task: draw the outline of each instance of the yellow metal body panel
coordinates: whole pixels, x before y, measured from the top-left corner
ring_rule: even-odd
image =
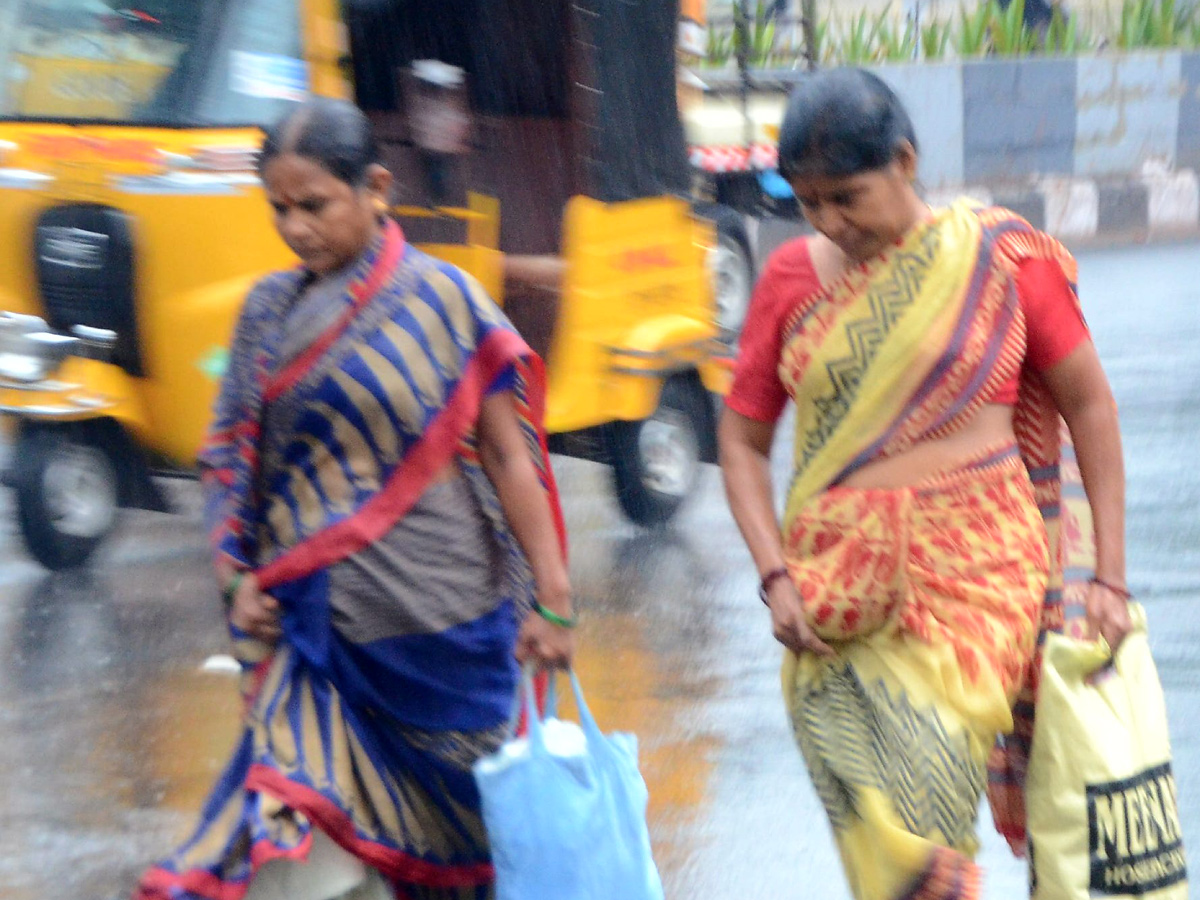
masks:
[[[194,463],[210,414],[229,338],[247,290],[260,275],[296,263],[274,231],[260,185],[253,172],[206,170],[186,163],[206,150],[255,149],[262,138],[256,129],[167,129],[114,125],[81,126],[26,122],[0,122],[0,247],[0,309],[35,314],[41,311],[34,275],[33,228],[39,213],[55,204],[86,202],[103,204],[128,214],[137,242],[136,313],[145,377],[134,378],[112,365],[72,359],[55,378],[94,400],[65,417],[112,416],[125,423],[146,447],[185,467]],[[548,427],[552,431],[575,430],[618,419],[639,420],[653,412],[664,378],[681,369],[698,369],[707,385],[720,385],[720,372],[711,365],[711,344],[717,333],[705,254],[713,239],[711,227],[693,218],[686,202],[664,197],[609,206],[578,196],[570,201],[563,226],[566,269],[561,312],[549,357]],[[474,195],[465,210],[396,210],[400,215],[449,215],[466,221],[467,243],[424,248],[472,273],[497,300],[503,300],[503,259],[498,250],[500,209],[496,199]],[[351,95],[342,64],[348,43],[336,0],[299,0],[312,91],[329,97]],[[0,405],[27,409],[31,417],[55,406],[55,397],[36,391],[5,391]],[[71,405],[68,391],[58,401]]]
[[[113,366],[77,360],[67,364],[87,363],[70,377],[60,372],[56,380],[81,384],[90,391],[124,397],[114,412],[98,408],[92,415],[113,415],[133,425],[145,446],[185,466],[193,462],[215,398],[214,355],[223,352],[248,287],[265,272],[293,265],[295,260],[274,231],[259,182],[252,172],[177,171],[165,162],[172,157],[193,157],[207,148],[257,147],[261,137],[256,129],[181,130],[115,126],[81,126],[0,122],[0,140],[15,145],[2,162],[7,171],[27,173],[23,181],[0,185],[0,242],[10,250],[0,254],[0,309],[40,314],[32,254],[34,222],[43,209],[63,203],[86,202],[107,205],[128,214],[138,244],[135,278],[137,325],[146,376],[134,379]],[[5,404],[24,404],[34,411],[46,406],[49,399],[32,392],[9,393]]]
[[[252,171],[207,171],[197,168],[173,169],[167,160],[191,158],[206,148],[257,148],[262,138],[258,129],[161,129],[120,125],[74,126],[27,122],[0,122],[0,140],[12,145],[0,164],[0,245],[11,249],[0,255],[0,309],[32,314],[41,313],[31,254],[34,222],[45,208],[64,203],[93,202],[119,209],[131,218],[137,242],[136,311],[146,377],[134,378],[112,365],[72,358],[55,376],[58,392],[3,391],[0,405],[28,409],[29,415],[60,419],[112,416],[128,426],[144,445],[184,466],[192,464],[207,426],[229,339],[247,290],[264,274],[296,263],[275,232],[259,182]],[[75,86],[82,78],[93,90],[107,83],[103,62],[32,59],[21,109],[43,116],[121,116],[117,100],[91,97],[86,111],[80,109]],[[341,63],[348,46],[337,0],[299,0],[311,91],[324,96],[351,97]],[[162,67],[125,64],[118,73],[125,82],[109,86],[132,104],[144,98],[163,75]],[[77,413],[63,414],[80,395],[90,398]]]
[[[473,192],[469,192],[467,207],[442,207],[435,209],[405,206],[393,207],[393,213],[402,219],[450,218],[465,221],[467,233],[465,244],[444,244],[422,243],[417,245],[421,250],[457,266],[475,277],[490,296],[498,303],[503,303],[504,280],[503,254],[498,250],[500,229],[500,204],[496,198]]]
[[[564,246],[567,268],[559,319],[549,355],[547,425],[552,432],[577,430],[616,420],[639,420],[653,413],[664,378],[675,371],[697,368],[711,357],[717,331],[705,254],[713,239],[711,226],[693,217],[687,204],[675,198],[655,198],[608,205],[582,196],[570,200],[564,222]]]
[[[309,67],[310,91],[320,96],[347,99],[353,99],[352,86],[346,76],[343,64],[349,53],[349,42],[346,28],[342,19],[338,0],[299,0],[302,16],[302,32],[305,50],[305,58]]]
[[[22,67],[26,75],[16,101],[19,114],[49,118],[95,118],[114,119],[127,116],[132,109],[149,98],[170,69],[163,65],[125,60],[118,62],[87,59],[70,60],[53,57],[36,57],[17,54],[13,63]]]
[[[32,418],[63,422],[86,420],[102,416],[115,419],[127,428],[135,438],[145,442],[151,438],[153,429],[138,383],[117,366],[93,360],[73,357],[68,359],[55,375],[49,390],[31,390],[0,387],[0,406],[23,408]]]

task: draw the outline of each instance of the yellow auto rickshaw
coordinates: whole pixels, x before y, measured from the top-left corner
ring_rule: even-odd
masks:
[[[609,463],[621,509],[646,526],[669,520],[692,489],[701,462],[714,460],[714,397],[729,377],[707,266],[714,229],[689,204],[687,159],[675,101],[675,1],[592,0],[205,0],[10,0],[0,11],[0,331],[0,410],[10,427],[9,482],[26,546],[41,563],[56,570],[84,563],[116,524],[119,507],[167,508],[154,474],[191,472],[205,429],[237,311],[250,285],[266,271],[296,264],[273,230],[254,168],[259,129],[309,93],[352,97],[372,116],[398,184],[395,211],[410,240],[474,273],[504,304],[511,318],[548,361],[551,449]]]

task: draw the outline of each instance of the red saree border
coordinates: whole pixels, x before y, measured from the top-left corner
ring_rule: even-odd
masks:
[[[979,900],[982,888],[981,872],[977,864],[959,852],[947,847],[937,847],[933,853],[925,870],[911,887],[897,900]]]
[[[462,888],[491,883],[494,879],[494,867],[490,862],[461,865],[439,865],[359,837],[355,825],[348,815],[317,791],[292,781],[276,770],[259,763],[250,767],[245,783],[246,789],[266,793],[308,817],[312,825],[319,828],[345,850],[388,877],[432,888]],[[260,848],[256,845],[251,864],[258,868]]]
[[[351,516],[300,543],[258,571],[258,584],[264,590],[305,576],[342,560],[380,539],[409,511],[432,480],[457,455],[459,440],[475,422],[487,387],[505,366],[522,357],[538,360],[522,338],[513,331],[498,329],[488,334],[468,363],[452,396],[380,491]],[[544,409],[544,390],[540,362],[531,366],[534,377],[530,407],[534,422],[541,422]],[[548,488],[560,543],[565,546],[565,534],[555,486],[551,475]],[[545,435],[539,426],[539,442],[545,454]]]
[[[243,882],[225,881],[207,871],[193,870],[181,873],[174,873],[162,868],[156,867],[145,872],[132,896],[132,900],[175,900],[182,893],[203,897],[209,900],[241,900],[249,890],[249,881]]]
[[[405,244],[403,233],[394,221],[389,220],[384,227],[384,244],[378,258],[364,280],[351,285],[349,289],[353,301],[349,308],[304,351],[267,382],[263,396],[264,403],[270,403],[301,380],[324,355],[342,334],[361,310],[393,276],[404,252]]]
[[[439,865],[360,837],[351,818],[335,804],[313,789],[296,783],[268,765],[256,764],[251,766],[244,783],[245,790],[267,794],[306,816],[314,829],[318,828],[342,848],[392,881],[438,889],[466,888],[489,884],[495,879],[492,863],[477,863],[462,865]],[[149,870],[142,876],[132,900],[170,900],[182,892],[214,900],[241,900],[249,890],[255,876],[267,863],[279,860],[307,860],[314,835],[311,830],[295,848],[282,848],[265,839],[255,842],[250,853],[251,874],[245,880],[227,881],[205,870],[195,869],[177,873],[158,867]]]

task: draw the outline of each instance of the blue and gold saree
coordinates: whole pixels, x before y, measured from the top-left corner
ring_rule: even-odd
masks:
[[[296,355],[280,354],[285,318],[312,279],[303,269],[271,275],[251,291],[238,326],[209,441],[202,455],[211,536],[217,556],[256,574],[260,587],[281,604],[283,639],[273,648],[232,629],[243,672],[246,728],[192,835],[171,857],[143,875],[139,899],[243,897],[255,873],[271,860],[307,858],[316,828],[392,883],[398,896],[488,896],[492,870],[470,764],[502,742],[517,679],[513,645],[533,595],[532,576],[479,461],[474,425],[489,390],[511,390],[561,536],[561,518],[541,427],[543,394],[541,363],[474,279],[406,244],[397,226],[390,223],[348,276],[336,319]],[[405,581],[405,560],[391,570],[363,565],[411,519],[440,516],[447,470],[478,530],[446,529],[443,553],[418,561],[427,578]],[[484,561],[488,591],[454,595],[454,570],[458,557]]]

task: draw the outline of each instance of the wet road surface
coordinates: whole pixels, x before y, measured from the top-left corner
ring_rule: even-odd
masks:
[[[195,486],[170,483],[180,515],[132,514],[91,573],[48,577],[23,556],[12,530],[8,496],[0,494],[0,899],[8,900],[104,900],[126,896],[139,871],[183,836],[233,742],[238,713],[235,683],[227,673],[204,671],[205,661],[226,651],[217,597],[208,574]],[[771,640],[751,565],[723,503],[717,473],[710,470],[674,530],[645,534],[623,523],[608,493],[606,471],[589,463],[556,460],[573,546],[572,573],[583,617],[579,671],[594,712],[604,729],[633,729],[640,738],[657,855],[671,899],[847,897],[827,826],[788,731],[778,690],[779,649]],[[1081,253],[1085,307],[1121,407],[1129,470],[1129,580],[1150,611],[1152,638],[1170,711],[1186,840],[1200,840],[1200,668],[1195,607],[1200,591],[1200,248],[1193,244]],[[993,834],[984,809],[981,825],[989,900],[1023,896],[1025,871]],[[786,451],[775,464],[780,482],[787,477]]]

